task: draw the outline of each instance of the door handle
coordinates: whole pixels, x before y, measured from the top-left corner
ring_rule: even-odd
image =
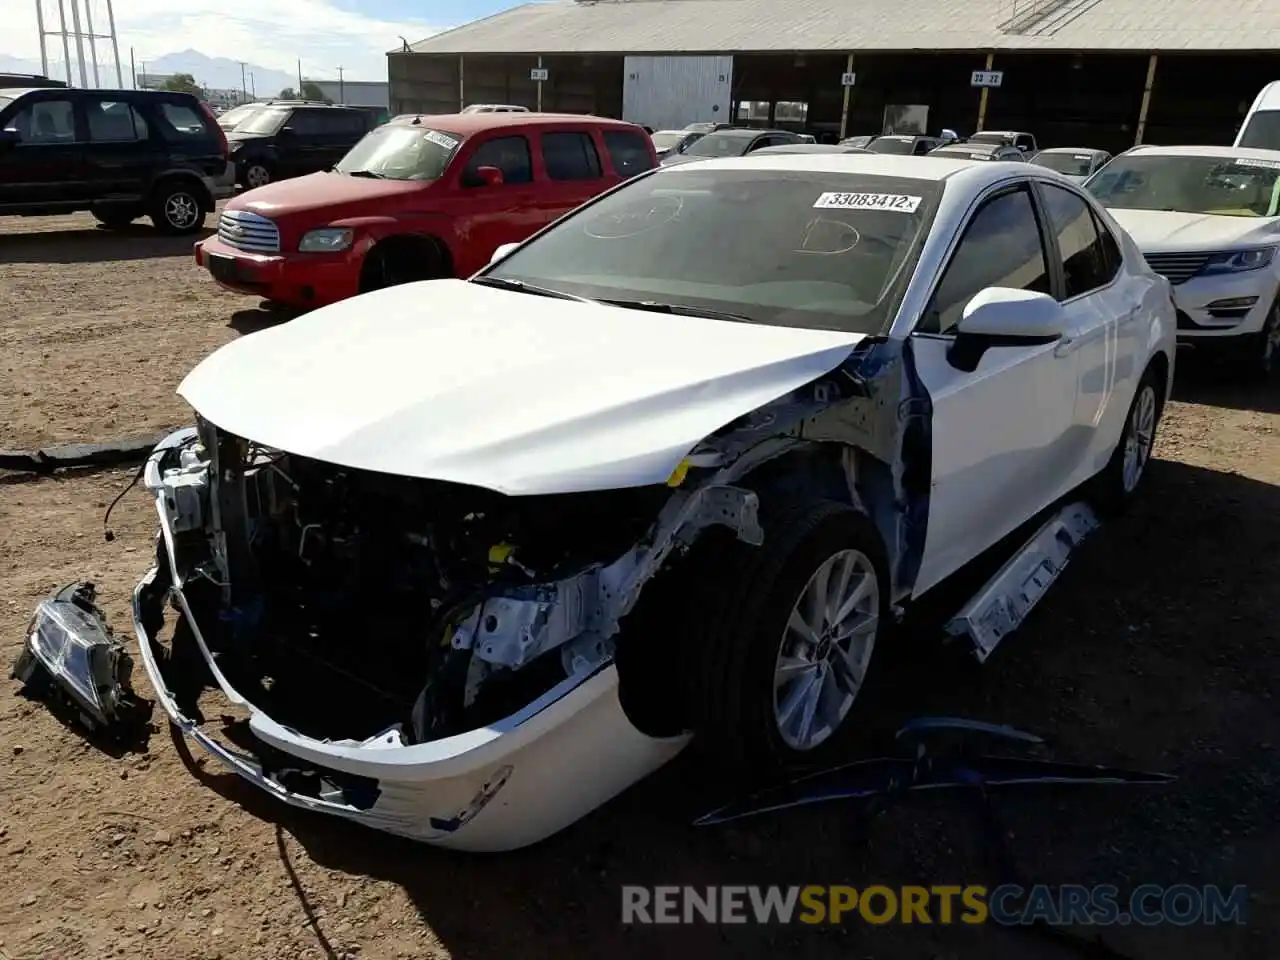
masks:
[[[1075,350],[1077,342],[1076,338],[1067,336],[1063,336],[1058,342],[1053,351],[1055,357],[1061,358],[1066,356]]]

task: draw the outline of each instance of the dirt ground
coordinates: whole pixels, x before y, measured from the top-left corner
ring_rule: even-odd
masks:
[[[893,659],[882,696],[884,725],[921,713],[968,715],[1048,733],[1062,758],[1175,772],[1180,779],[1168,787],[1063,788],[1001,797],[998,807],[1021,874],[1039,883],[1247,884],[1251,903],[1247,926],[1095,929],[1112,953],[1091,953],[1040,936],[994,927],[904,926],[624,928],[620,923],[621,884],[966,884],[999,880],[970,806],[951,795],[894,805],[862,829],[851,808],[831,805],[726,828],[694,830],[688,822],[722,799],[691,760],[681,760],[544,845],[498,858],[453,855],[287,809],[186,749],[157,715],[148,741],[116,755],[92,745],[10,684],[0,714],[0,960],[128,957],[161,960],[240,960],[707,956],[981,960],[1099,956],[1138,958],[1273,958],[1280,954],[1280,745],[1277,551],[1280,547],[1280,395],[1235,386],[1183,367],[1176,401],[1167,411],[1144,503],[1090,540],[1028,623],[981,669],[964,670],[924,653],[938,625],[919,622]],[[0,222],[0,448],[145,435],[186,419],[174,385],[202,354],[267,320],[251,300],[220,292],[190,261],[190,242],[158,239],[145,228],[114,238],[77,219]],[[149,562],[152,515],[143,495],[126,496],[113,517],[114,543],[102,538],[102,513],[132,471],[105,471],[44,479],[0,478],[0,658],[17,654],[32,607],[54,587],[85,576],[96,580],[116,630],[128,634],[128,591]]]

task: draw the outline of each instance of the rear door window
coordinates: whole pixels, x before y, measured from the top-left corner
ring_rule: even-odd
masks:
[[[484,181],[477,172],[481,166],[497,167],[502,173],[504,185],[525,184],[532,182],[531,156],[528,139],[523,136],[509,136],[488,140],[478,146],[470,159],[462,176],[462,186],[467,187],[484,186]]]
[[[159,106],[159,113],[169,128],[181,138],[203,137],[207,135],[204,120],[200,113],[192,107],[186,104],[162,101]]]
[[[145,120],[130,103],[90,97],[85,102],[89,141],[94,142],[134,142],[148,140],[149,130]]]
[[[602,135],[615,172],[623,177],[630,177],[649,169],[655,165],[645,135],[627,130],[605,130]],[[694,140],[701,135],[693,135]]]
[[[1083,295],[1107,285],[1115,276],[1119,266],[1109,257],[1105,241],[1089,205],[1076,194],[1056,185],[1041,183],[1042,194],[1050,228],[1057,238],[1065,282],[1064,300]]]
[[[543,133],[541,139],[543,158],[549,179],[557,181],[570,181],[599,179],[602,175],[602,168],[595,144],[590,134],[581,132],[561,132],[557,133]]]

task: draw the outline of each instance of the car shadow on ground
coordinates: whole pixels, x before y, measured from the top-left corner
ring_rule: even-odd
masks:
[[[1280,838],[1271,818],[1280,801],[1280,720],[1271,698],[1280,678],[1272,556],[1280,540],[1280,489],[1247,478],[1164,461],[1153,461],[1144,500],[1087,540],[1047,599],[982,669],[936,650],[940,625],[954,605],[913,614],[887,661],[875,702],[876,726],[888,730],[912,715],[955,715],[1002,722],[1049,735],[1060,759],[1172,771],[1181,779],[1166,787],[1039,788],[1001,795],[995,806],[1021,876],[1034,883],[1113,883],[1125,895],[1140,883],[1247,884],[1254,892],[1272,888]],[[1275,956],[1280,917],[1255,909],[1246,925],[1088,928],[1080,937],[1108,945],[1092,953],[1022,930],[992,926],[871,924],[855,915],[836,926],[723,925],[625,926],[621,923],[622,885],[799,884],[986,884],[989,888],[1008,879],[969,800],[954,792],[915,795],[866,821],[850,805],[819,805],[714,828],[694,829],[691,820],[725,800],[692,751],[567,830],[525,851],[487,856],[457,854],[403,841],[334,819],[288,808],[235,777],[189,760],[188,768],[212,788],[294,838],[279,845],[287,870],[299,844],[321,866],[350,874],[374,876],[402,887],[446,950],[467,958],[690,955],[953,958],[957,960],[1049,960],[1074,956],[1189,958]],[[323,917],[314,924],[325,956],[342,955]],[[370,952],[376,924],[360,930]]]
[[[1273,377],[1270,381],[1250,382],[1231,363],[1207,357],[1197,357],[1193,354],[1184,355],[1180,353],[1177,360],[1178,365],[1173,396],[1176,401],[1221,408],[1264,413],[1280,413],[1280,377]]]
[[[172,236],[159,233],[148,223],[141,221],[119,230],[91,229],[0,234],[0,263],[45,264],[63,264],[126,261],[171,257],[191,257],[193,245],[214,232],[210,229],[182,236]]]
[[[284,323],[303,315],[309,311],[261,300],[257,307],[238,310],[231,315],[227,325],[243,336]]]

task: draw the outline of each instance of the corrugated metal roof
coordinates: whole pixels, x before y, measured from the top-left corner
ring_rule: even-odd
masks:
[[[632,53],[786,52],[791,51],[1106,50],[1176,51],[1280,50],[1280,6],[1270,0],[1234,0],[1228,16],[1222,8],[1202,0],[586,0],[529,3],[412,44],[412,52],[445,54]]]

